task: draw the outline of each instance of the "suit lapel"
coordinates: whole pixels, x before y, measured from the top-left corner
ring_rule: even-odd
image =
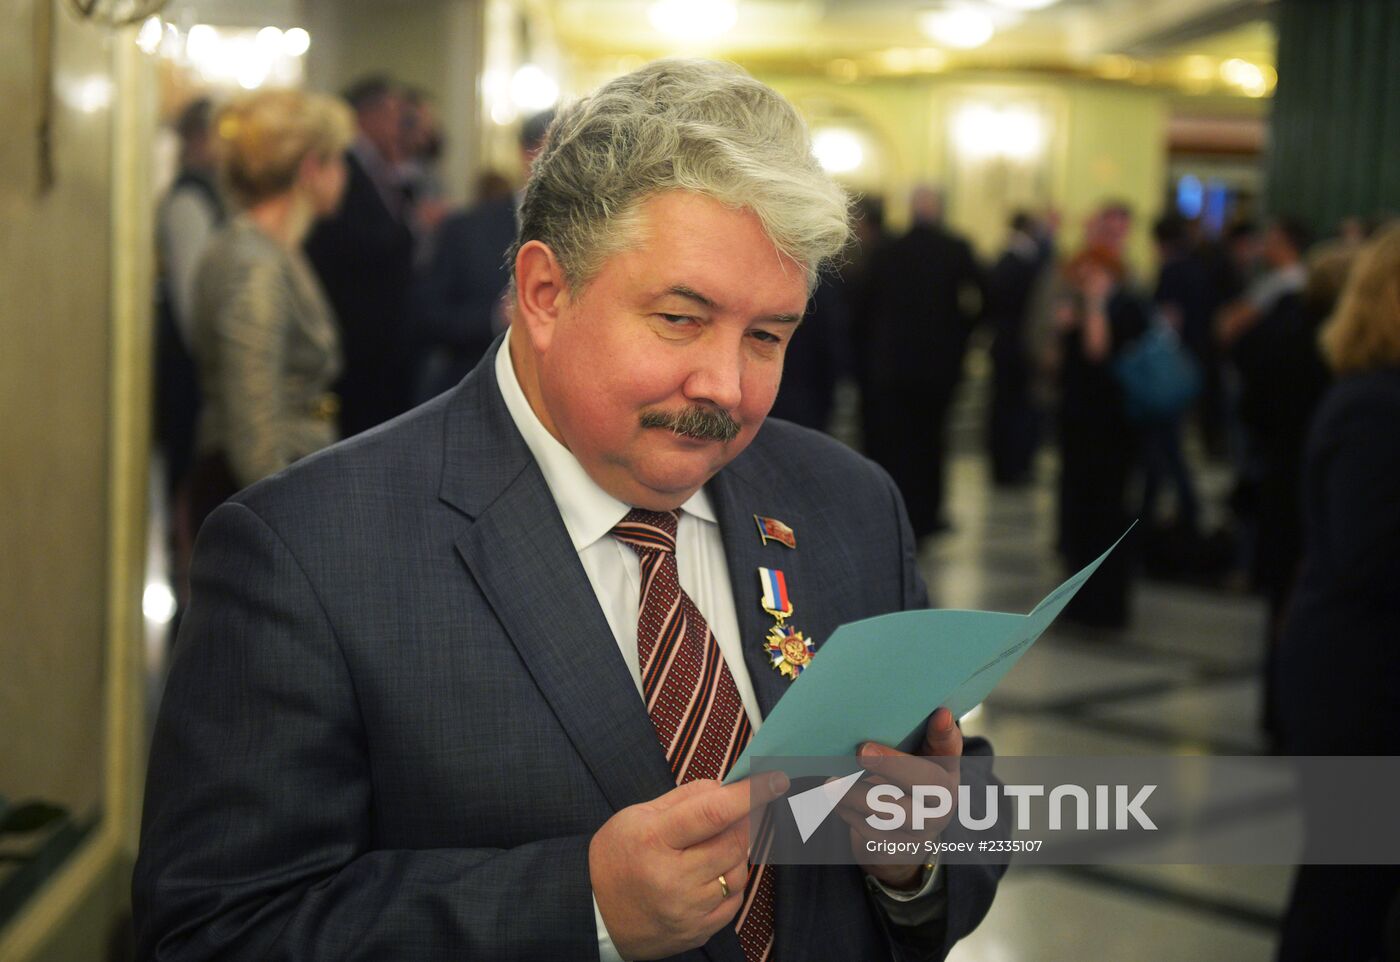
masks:
[[[553,711],[614,810],[652,799],[675,786],[652,725],[542,475],[509,416],[495,381],[493,349],[460,387],[448,415],[445,468],[440,497],[473,520],[462,520],[455,546]]]
[[[506,630],[507,635],[614,810],[654,798],[675,786],[650,720],[537,466],[532,465],[457,541],[458,550]]]

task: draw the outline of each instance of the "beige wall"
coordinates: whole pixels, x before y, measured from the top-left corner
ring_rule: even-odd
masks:
[[[75,933],[96,947],[122,909],[137,813],[142,729],[138,662],[148,428],[151,248],[148,154],[153,118],[153,71],[134,46],[134,33],[78,21],[58,0],[0,0],[0,128],[0,357],[0,783],[0,793],[14,799],[42,797],[65,805],[80,818],[100,817],[87,841],[0,935],[0,959],[78,959]],[[52,79],[52,188],[41,190],[37,127],[48,76]],[[40,40],[47,13],[52,13],[52,69],[45,70]]]
[[[110,216],[112,109],[102,103],[101,90],[112,91],[111,57],[98,32],[55,10],[53,148],[56,184],[45,196],[38,195],[35,6],[31,0],[0,0],[6,30],[0,33],[0,126],[9,133],[0,140],[0,370],[0,546],[0,733],[0,794],[14,799],[43,796],[87,816],[100,800],[106,556]]]
[[[821,78],[759,75],[811,115],[811,104],[821,104],[860,117],[884,149],[883,175],[878,185],[855,185],[884,194],[893,224],[906,224],[908,191],[919,181],[937,182],[950,188],[949,222],[968,235],[983,254],[990,257],[1004,240],[1006,212],[1018,202],[1038,201],[1056,207],[1064,218],[1066,244],[1077,244],[1084,217],[1104,198],[1126,199],[1138,213],[1128,255],[1140,271],[1150,269],[1149,227],[1161,209],[1166,172],[1166,128],[1169,96],[1164,92],[1124,85],[1027,73],[948,75],[841,85]],[[949,131],[951,118],[960,106],[973,102],[1012,103],[1035,108],[1048,124],[1042,169],[1033,177],[1007,177],[1005,170],[978,177],[974,168],[961,164]]]

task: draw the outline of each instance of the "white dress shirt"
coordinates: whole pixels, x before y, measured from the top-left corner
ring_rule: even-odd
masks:
[[[633,507],[609,495],[589,476],[575,456],[546,429],[530,405],[515,374],[508,336],[495,356],[495,374],[508,412],[541,470],[571,540],[639,693],[643,693],[636,636],[640,609],[640,560],[634,551],[609,534]],[[702,488],[682,505],[675,547],[680,585],[705,618],[729,668],[754,731],[760,727],[762,720],[751,680],[744,661],[736,610],[718,521],[706,492]],[[908,925],[931,916],[925,904],[911,916],[890,903],[908,903],[933,891],[939,873],[932,873],[925,886],[909,894],[877,887],[894,920]],[[624,962],[613,943],[594,898],[594,909],[601,962]]]
[[[510,342],[508,337],[496,357],[496,374],[507,409],[542,472],[579,558],[641,697],[642,689],[637,638],[640,603],[640,560],[635,552],[609,534],[633,507],[609,495],[591,479],[577,459],[540,422],[521,389],[510,359]],[[745,709],[755,732],[762,721],[753,686],[744,661],[736,612],[718,520],[703,488],[683,504],[676,539],[676,558],[681,586],[707,621],[733,677]]]

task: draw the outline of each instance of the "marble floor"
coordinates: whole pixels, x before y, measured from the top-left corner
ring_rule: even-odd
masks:
[[[1251,596],[1140,580],[1136,588],[1133,627],[1118,633],[1090,632],[1057,622],[964,725],[966,731],[988,736],[999,754],[1034,755],[1207,753],[1250,754],[1263,751],[1257,724],[1264,607]],[[1291,869],[1265,866],[1122,865],[1011,868],[986,921],[950,955],[952,962],[1049,962],[1093,960],[1263,962],[1273,958],[1276,930],[1291,880]],[[938,606],[1027,612],[1065,576],[1053,552],[1054,464],[1042,462],[1037,484],[1023,491],[1005,492],[990,484],[985,460],[978,455],[973,412],[963,408],[953,434],[956,455],[950,469],[949,512],[955,530],[925,545],[920,560]],[[1207,492],[1224,489],[1225,474],[1206,470],[1202,482]]]

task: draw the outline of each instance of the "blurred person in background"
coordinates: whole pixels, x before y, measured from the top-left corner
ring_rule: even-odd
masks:
[[[1273,693],[1273,663],[1303,554],[1302,492],[1305,444],[1314,413],[1333,379],[1319,347],[1318,333],[1333,313],[1355,259],[1356,247],[1335,241],[1316,246],[1307,257],[1307,283],[1295,302],[1248,336],[1248,374],[1250,406],[1243,412],[1263,458],[1259,488],[1259,523],[1255,575],[1268,600],[1264,672],[1263,727],[1273,743],[1278,741],[1278,713]]]
[[[849,341],[849,319],[848,294],[839,273],[831,272],[822,276],[808,303],[800,328],[800,334],[793,337],[786,352],[780,389],[769,416],[779,418],[819,431],[829,432],[833,415],[837,382],[849,373],[849,359],[845,349]]]
[[[213,104],[207,97],[191,101],[181,112],[174,127],[180,143],[179,172],[159,207],[156,224],[159,271],[156,318],[154,439],[164,458],[166,496],[171,507],[170,545],[173,587],[181,604],[188,598],[188,565],[194,533],[188,529],[188,485],[200,408],[199,376],[193,355],[193,299],[196,270],[212,236],[225,220],[225,202],[218,185],[218,159],[212,126]]]
[[[342,155],[353,134],[352,116],[341,102],[325,96],[277,89],[251,95],[222,110],[217,121],[223,180],[241,211],[213,237],[199,266],[193,304],[193,335],[203,397],[191,499],[191,530],[197,531],[205,516],[231,494],[336,441],[336,400],[327,392],[342,368],[339,341],[331,307],[302,253],[301,243],[316,221],[334,212],[345,190],[346,172]]]
[[[1113,361],[1149,327],[1150,307],[1125,281],[1123,264],[1106,245],[1091,243],[1064,268],[1070,292],[1057,309],[1060,332],[1060,405],[1058,423],[1061,454],[1059,546],[1070,571],[1077,571],[1096,558],[1123,534],[1131,521],[1127,503],[1129,477],[1138,451],[1137,434],[1127,416],[1123,392],[1113,372]],[[1064,611],[1064,617],[1090,627],[1123,628],[1129,623],[1132,553],[1125,544],[1111,554]]]
[[[1342,244],[1353,247],[1358,247],[1364,244],[1374,233],[1375,226],[1371,219],[1355,215],[1344,217],[1338,224],[1336,233],[1337,239]]]
[[[1049,262],[1050,248],[1042,240],[1042,230],[1031,215],[1023,211],[1013,215],[1006,246],[989,273],[984,319],[992,329],[993,388],[987,439],[996,485],[1021,485],[1030,481],[1033,462],[1040,436],[1039,414],[1033,398],[1033,353],[1030,348],[1032,299],[1040,276]]]
[[[1086,220],[1084,231],[1084,252],[1095,254],[1103,262],[1117,262],[1122,282],[1130,285],[1134,282],[1126,258],[1126,248],[1132,229],[1133,215],[1131,207],[1124,201],[1114,199],[1102,202]]]
[[[344,95],[355,115],[356,133],[345,157],[349,179],[340,210],[317,224],[305,242],[305,250],[335,310],[345,357],[344,371],[335,389],[341,398],[340,429],[345,436],[356,434],[393,417],[410,407],[408,296],[413,274],[414,240],[411,202],[403,188],[400,165],[403,159],[403,97],[398,87],[388,78],[376,75],[353,84]]]
[[[511,276],[507,255],[516,238],[520,198],[499,175],[480,182],[476,203],[470,209],[449,216],[440,224],[431,259],[413,287],[413,304],[421,356],[415,381],[414,401],[422,402],[452,387],[475,367],[506,323],[502,298]],[[526,176],[545,143],[553,112],[546,111],[528,118],[522,126],[519,139],[522,173]]]
[[[1221,310],[1216,322],[1217,335],[1227,346],[1235,344],[1257,325],[1267,320],[1285,299],[1300,294],[1306,282],[1307,271],[1303,258],[1310,241],[1307,229],[1297,219],[1284,215],[1271,221],[1264,232],[1259,250],[1265,268],[1264,273],[1247,286],[1243,296]]]
[[[1306,228],[1295,219],[1283,215],[1270,223],[1263,236],[1262,253],[1268,268],[1239,301],[1225,309],[1218,319],[1218,336],[1228,352],[1238,383],[1237,418],[1244,443],[1235,503],[1245,511],[1248,567],[1252,586],[1263,592],[1269,603],[1270,638],[1274,637],[1300,557],[1302,531],[1298,495],[1303,441],[1311,413],[1326,386],[1328,375],[1315,346],[1315,331],[1325,316],[1305,312],[1303,295],[1310,276],[1304,258],[1309,242]]]
[[[435,106],[429,94],[420,88],[411,87],[404,91],[401,119],[401,159],[398,172],[400,187],[407,201],[409,212],[409,224],[415,235],[415,262],[420,265],[425,264],[431,255],[436,232],[449,211],[445,196],[446,192],[439,173],[439,166],[444,148],[443,134]]]
[[[906,234],[887,246],[871,272],[866,321],[871,376],[866,386],[866,454],[891,473],[904,498],[917,539],[950,529],[944,510],[948,416],[961,376],[968,337],[981,306],[983,276],[968,242],[944,225],[944,196],[936,187],[920,186],[913,191],[911,206],[913,224]]]
[[[1391,227],[1367,244],[1355,262],[1335,314],[1322,330],[1321,347],[1336,380],[1319,408],[1308,435],[1303,483],[1305,550],[1301,574],[1282,634],[1275,667],[1282,750],[1295,755],[1400,755],[1400,644],[1396,644],[1400,615],[1400,385],[1400,227]],[[1299,868],[1282,930],[1279,962],[1325,959],[1344,962],[1381,959],[1386,918],[1400,896],[1400,866],[1303,866]]]
[[[885,205],[882,197],[865,195],[856,197],[852,205],[852,238],[838,265],[847,300],[850,369],[859,397],[859,415],[862,439],[870,437],[872,429],[869,414],[869,386],[879,372],[871,371],[870,340],[871,280],[875,265],[893,239],[885,224]]]
[[[1211,341],[1209,284],[1202,264],[1190,254],[1188,224],[1177,215],[1170,214],[1159,219],[1152,228],[1160,266],[1153,302],[1162,318],[1170,325],[1200,367],[1207,363],[1207,346]],[[1143,496],[1139,515],[1149,530],[1157,525],[1157,500],[1165,481],[1174,487],[1176,509],[1172,527],[1186,539],[1195,539],[1199,521],[1199,501],[1194,480],[1182,450],[1183,413],[1143,424]]]
[[[1202,393],[1198,407],[1200,427],[1207,454],[1216,460],[1226,460],[1237,445],[1232,421],[1234,416],[1226,352],[1215,335],[1214,324],[1221,311],[1241,297],[1258,272],[1260,237],[1258,225],[1249,219],[1232,223],[1219,239],[1203,241],[1193,255],[1202,264],[1207,284],[1206,310],[1211,318],[1209,344],[1203,355],[1206,362],[1203,371]]]

